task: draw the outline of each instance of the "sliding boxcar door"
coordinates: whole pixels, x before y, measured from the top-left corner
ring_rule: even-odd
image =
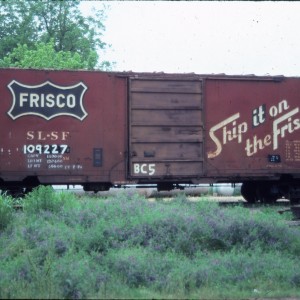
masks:
[[[139,179],[159,179],[164,181],[193,178],[203,175],[203,122],[202,89],[202,81],[197,79],[190,80],[174,79],[131,78],[129,84],[129,177]]]

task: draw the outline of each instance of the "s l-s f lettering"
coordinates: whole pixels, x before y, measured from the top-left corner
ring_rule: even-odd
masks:
[[[42,131],[27,131],[26,135],[26,139],[29,140],[45,141],[48,140],[55,141],[60,140],[64,141],[68,139],[70,132],[66,131],[59,132],[57,131],[52,131],[48,132]]]

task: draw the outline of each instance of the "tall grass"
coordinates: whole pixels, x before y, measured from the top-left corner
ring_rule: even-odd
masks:
[[[2,230],[6,228],[12,220],[13,216],[13,200],[11,197],[7,196],[4,194],[0,194],[0,230]]]
[[[167,298],[171,299],[186,298],[252,298],[275,297],[300,297],[300,229],[286,226],[283,216],[269,209],[251,210],[241,207],[225,208],[201,199],[197,202],[189,202],[183,193],[172,201],[166,202],[162,201],[150,202],[138,194],[125,192],[109,199],[79,198],[70,193],[56,193],[48,187],[35,190],[25,198],[23,211],[13,212],[9,204],[11,200],[3,196],[0,205],[8,207],[7,213],[9,217],[0,231],[0,298],[65,298],[69,299],[98,298]]]

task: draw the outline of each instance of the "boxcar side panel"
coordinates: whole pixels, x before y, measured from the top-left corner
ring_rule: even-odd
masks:
[[[37,177],[41,183],[77,184],[89,182],[124,182],[126,162],[125,154],[127,145],[126,140],[127,113],[126,102],[127,92],[126,79],[111,75],[109,73],[78,71],[63,71],[0,69],[0,178],[5,181],[14,182],[25,180],[31,177]]]
[[[232,178],[260,177],[265,178],[276,178],[286,174],[293,174],[295,178],[299,177],[300,169],[300,79],[294,78],[284,78],[278,79],[253,77],[255,78],[215,78],[207,79],[205,85],[206,127],[206,155],[208,176],[219,178],[225,177]]]

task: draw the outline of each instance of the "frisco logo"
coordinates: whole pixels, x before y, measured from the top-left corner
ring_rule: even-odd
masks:
[[[273,145],[273,151],[279,148],[279,140],[284,138],[295,131],[300,129],[299,107],[291,109],[287,100],[283,100],[278,103],[278,105],[271,106],[268,112],[265,103],[252,111],[252,128],[254,129],[264,124],[268,116],[273,119],[272,132],[267,134],[261,138],[256,135],[245,140],[245,150],[247,156],[251,156],[268,146]],[[208,152],[208,158],[213,158],[218,156],[222,152],[223,146],[236,139],[238,143],[244,143],[244,135],[249,129],[248,123],[239,121],[240,117],[240,113],[237,113],[217,124],[210,129],[209,134],[210,137],[215,144],[216,150]]]
[[[8,115],[14,120],[20,117],[28,115],[36,115],[48,120],[49,120],[55,117],[65,115],[74,117],[82,121],[87,115],[82,103],[84,94],[87,88],[82,82],[72,86],[59,86],[47,81],[39,85],[33,86],[22,84],[14,80],[8,85],[13,97],[13,102],[12,106],[8,112]]]

